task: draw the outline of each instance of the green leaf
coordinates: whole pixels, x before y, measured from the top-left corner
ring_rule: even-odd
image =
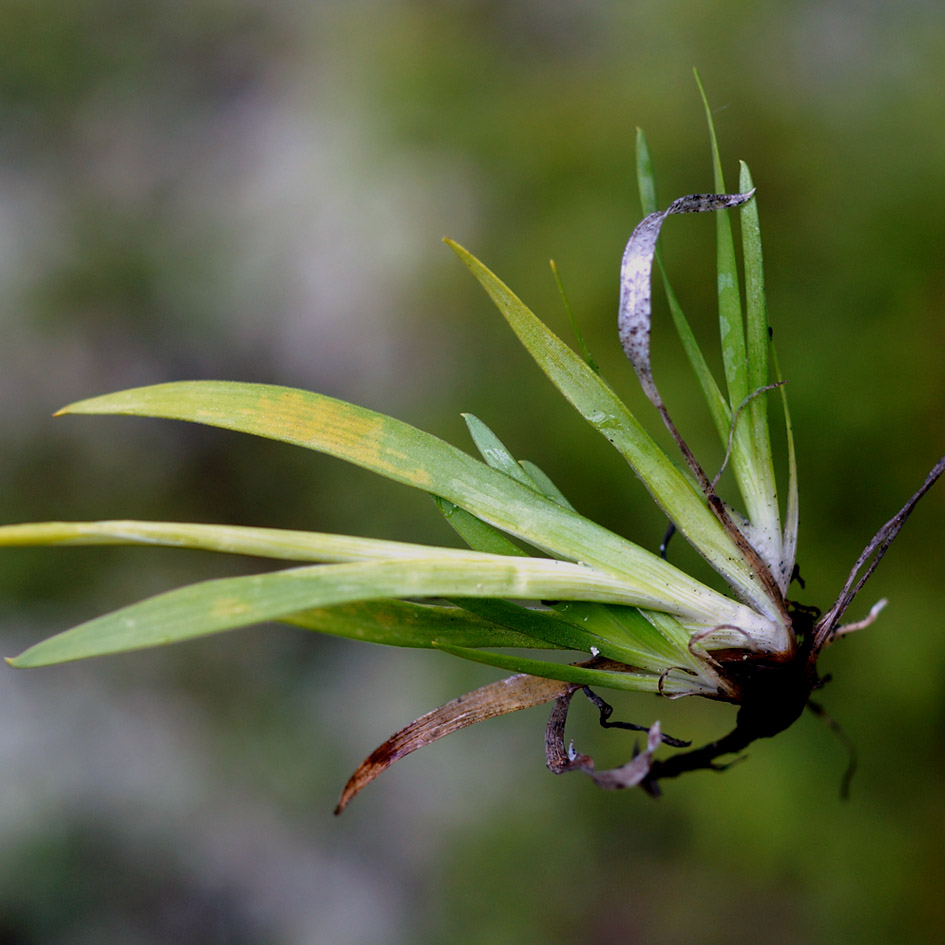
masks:
[[[646,136],[642,128],[638,127],[636,131],[636,166],[638,189],[643,215],[646,216],[659,211],[654,167]]]
[[[600,374],[600,369],[592,355],[579,328],[577,321],[562,282],[556,263],[551,259],[550,266],[571,325],[583,357],[588,366],[596,373]]]
[[[491,553],[523,556],[527,554],[495,528],[453,503],[436,496],[434,501],[458,535],[474,550]],[[489,466],[507,474],[513,479],[527,486],[534,486],[530,479],[501,442],[489,428],[472,414],[462,414],[471,435],[483,458]]]
[[[447,522],[466,543],[474,550],[486,553],[507,555],[526,556],[526,552],[509,540],[504,534],[453,503],[434,495],[434,500]]]
[[[737,267],[731,221],[726,210],[716,213],[718,305],[724,367],[729,391],[730,406],[733,412],[749,393],[746,366],[746,348]],[[717,193],[726,193],[713,117],[704,89],[696,71],[695,76],[703,102],[709,130],[714,171],[714,187]]]
[[[552,606],[557,614],[575,626],[596,636],[597,640],[589,640],[603,655],[629,663],[644,669],[662,671],[668,666],[686,667],[699,674],[705,670],[704,664],[689,651],[690,632],[677,623],[672,628],[651,618],[654,612],[621,606],[581,601],[566,601]],[[623,656],[618,656],[614,648],[607,650],[597,641],[601,639],[609,641],[612,647],[620,645],[625,648]],[[589,651],[589,645],[574,648]]]
[[[521,460],[520,465],[538,490],[549,499],[569,510],[574,511],[574,507],[543,470],[533,463],[527,460]]]
[[[759,611],[777,621],[777,612],[738,548],[705,503],[702,495],[669,459],[608,385],[538,319],[511,290],[478,260],[455,242],[446,241],[478,279],[536,362],[571,403],[628,461],[661,507],[679,530],[736,591]]]
[[[366,642],[404,647],[431,648],[440,643],[470,647],[490,646],[503,647],[536,647],[536,640],[532,637],[496,624],[460,608],[395,600],[357,601],[333,607],[310,609],[285,617],[280,621],[308,630]]]
[[[628,691],[657,693],[661,691],[661,676],[647,673],[617,672],[554,662],[439,643],[436,648],[472,661],[498,667],[504,670],[546,678],[556,679],[581,685],[590,685]],[[662,690],[666,695],[709,693],[714,691],[706,681],[680,674],[670,674],[663,679]]]
[[[491,599],[467,599],[458,603],[476,616],[531,637],[533,648],[569,649],[585,655],[599,655],[644,670],[661,674],[670,666],[685,665],[697,676],[706,673],[706,663],[693,658],[688,649],[688,644],[675,648],[667,646],[665,640],[651,628],[634,636],[614,618],[605,619],[608,609],[605,605],[591,602],[568,602],[573,611],[566,614],[562,607],[559,614],[527,608],[507,601]],[[582,609],[587,616],[577,621],[574,614]],[[634,613],[630,608],[618,608]]]
[[[769,335],[766,304],[762,248],[757,198],[740,209],[743,259],[745,269],[746,307],[747,369],[750,392],[758,391],[769,383]],[[768,541],[776,553],[768,562],[776,576],[781,559],[781,534],[780,511],[773,464],[768,419],[768,401],[765,393],[753,397],[745,409],[748,416],[749,437],[752,449],[752,493],[755,498],[748,510],[753,525],[763,530]],[[740,186],[754,187],[747,164],[741,162]]]
[[[796,556],[799,522],[799,504],[797,464],[792,424],[785,387],[781,386],[780,391],[785,427],[788,452],[788,487],[784,521],[784,532],[782,542],[782,555],[783,565],[781,569],[780,584],[783,593],[786,593],[793,573]],[[776,351],[772,346],[772,354],[777,380],[782,382],[782,377]]]
[[[766,305],[762,247],[757,199],[742,205],[739,211],[741,224],[742,250],[745,268],[747,365],[749,390],[753,391],[768,384],[769,377],[768,364],[769,337]],[[740,162],[739,186],[753,191],[754,185],[748,165],[744,162]]]
[[[470,434],[480,454],[487,465],[504,473],[523,485],[534,488],[534,484],[527,474],[505,446],[487,425],[472,414],[464,413],[463,418],[466,423]]]
[[[746,337],[731,221],[726,210],[716,214],[718,303],[723,360],[728,387],[732,419],[736,426],[732,436],[731,463],[748,518],[753,527],[753,543],[774,576],[779,574],[781,558],[781,540],[778,503],[766,422],[756,425],[757,418],[765,414],[767,403],[763,394],[747,399],[767,383],[767,322],[764,308],[760,234],[758,229],[756,199],[741,208],[742,219],[755,229],[743,238],[743,245],[749,254],[752,268],[749,290],[752,294],[749,330],[750,351]],[[697,72],[696,79],[703,102],[710,137],[714,171],[714,186],[721,191],[725,187],[713,115]],[[744,167],[741,182],[751,180]]]
[[[160,546],[308,562],[338,562],[424,556],[430,553],[466,555],[462,549],[441,549],[424,545],[335,534],[241,526],[189,523],[154,522],[130,520],[106,520],[89,522],[43,522],[0,526],[0,546],[109,545]]]
[[[554,560],[483,555],[475,552],[437,553],[433,550],[427,556],[338,564],[315,565],[263,574],[205,581],[155,596],[80,625],[36,645],[10,662],[17,667],[38,666],[176,642],[270,620],[279,620],[308,609],[383,598],[486,597],[532,599],[588,599],[627,604],[627,587],[618,580],[583,566]]]

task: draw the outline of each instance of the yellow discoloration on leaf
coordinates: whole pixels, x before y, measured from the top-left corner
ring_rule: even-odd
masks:
[[[214,601],[209,611],[210,620],[221,619],[228,619],[240,616],[247,613],[250,609],[249,605],[245,599],[233,596],[229,596],[220,598]]]
[[[263,394],[256,405],[245,413],[263,419],[269,431],[275,426],[281,436],[307,446],[313,446],[365,466],[382,474],[405,480],[421,488],[433,487],[433,477],[402,450],[393,447],[388,428],[397,422],[330,398],[287,389],[277,394]]]

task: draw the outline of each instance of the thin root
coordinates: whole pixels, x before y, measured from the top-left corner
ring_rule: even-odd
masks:
[[[873,624],[887,604],[888,600],[884,598],[874,604],[866,618],[859,621],[841,625],[835,629],[831,637],[831,642],[836,639],[847,634],[866,628]]]
[[[648,732],[651,727],[635,723],[610,720],[613,713],[613,707],[602,698],[591,690],[588,686],[583,686],[582,691],[591,703],[598,709],[600,714],[599,721],[600,726],[604,728],[614,728],[633,731]],[[691,742],[675,738],[661,733],[662,742],[673,747],[683,748],[691,746]]]

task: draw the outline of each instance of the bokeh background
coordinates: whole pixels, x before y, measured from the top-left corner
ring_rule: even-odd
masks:
[[[226,433],[154,421],[50,416],[63,403],[127,386],[202,376],[301,385],[385,411],[467,446],[460,410],[479,414],[519,455],[541,463],[583,512],[653,547],[665,528],[641,487],[532,366],[477,285],[439,240],[449,234],[477,253],[563,335],[569,328],[546,263],[555,257],[595,357],[645,421],[655,422],[615,344],[616,267],[639,212],[632,159],[636,125],[648,131],[663,200],[712,187],[706,133],[691,67],[698,66],[713,104],[730,183],[744,157],[755,174],[765,242],[770,313],[792,404],[802,478],[801,564],[808,603],[829,604],[865,542],[919,484],[945,444],[945,102],[945,6],[932,2],[634,0],[630,2],[173,0],[1,0],[0,10],[0,520],[137,517],[286,526],[434,542],[454,541],[427,498],[317,455]],[[705,772],[668,785],[665,798],[599,793],[582,777],[553,778],[543,766],[544,710],[532,710],[463,732],[398,765],[335,820],[330,812],[349,771],[396,727],[496,673],[440,655],[374,648],[267,626],[171,649],[0,677],[0,943],[411,943],[929,943],[945,926],[945,658],[942,650],[944,487],[938,486],[906,528],[856,608],[890,597],[881,622],[827,654],[824,702],[858,748],[861,765],[848,803],[837,798],[846,752],[827,726],[810,717],[721,776]],[[5,550],[0,558],[0,633],[6,655],[85,618],[182,582],[261,566],[167,550]],[[678,292],[706,344],[713,344],[713,221],[690,217],[669,223],[664,246]],[[655,363],[671,408],[710,467],[719,454],[664,320],[655,328]],[[719,736],[733,720],[725,706],[615,697],[620,714],[699,740]],[[572,719],[581,747],[617,763],[631,750],[628,737],[596,730],[590,710]]]

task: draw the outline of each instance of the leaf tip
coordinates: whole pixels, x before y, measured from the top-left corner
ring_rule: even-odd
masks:
[[[66,405],[53,413],[53,417],[57,417],[67,415],[71,415],[87,413],[95,413],[95,409],[87,409],[99,398],[88,398],[78,401],[76,401]]]
[[[443,242],[469,267],[471,262],[476,262],[471,253],[458,243],[449,237],[443,237]]]

